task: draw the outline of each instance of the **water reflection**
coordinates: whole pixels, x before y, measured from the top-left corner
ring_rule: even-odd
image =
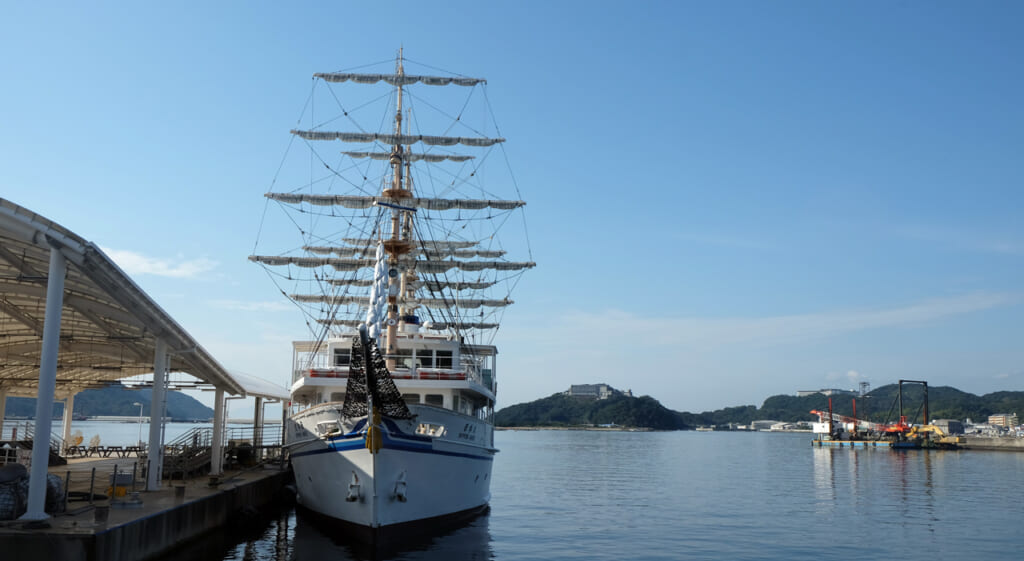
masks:
[[[439,528],[437,533],[408,540],[403,539],[401,544],[394,542],[371,546],[350,540],[335,528],[299,511],[295,516],[291,560],[329,559],[333,561],[402,559],[415,560],[488,560],[494,558],[489,527],[490,513],[486,512],[472,520],[457,527]],[[278,557],[276,561],[284,561],[284,558]]]
[[[199,539],[186,542],[169,554],[159,558],[159,561],[304,561],[320,559],[334,561],[401,560],[469,560],[478,561],[494,559],[490,529],[490,512],[485,512],[473,519],[453,525],[434,527],[429,534],[373,547],[352,540],[338,529],[294,508],[287,508],[245,518],[221,531],[213,531]]]
[[[956,452],[923,450],[887,450],[840,448],[815,448],[813,452],[814,504],[816,515],[829,517],[840,516],[839,512],[849,508],[892,521],[889,528],[910,535],[912,527],[925,528],[930,534],[937,531],[941,513],[939,504],[941,497],[949,491],[936,482],[936,469],[941,474],[944,465],[957,457]]]
[[[814,483],[815,509],[816,514],[820,515],[832,512],[836,500],[835,481],[834,450],[830,448],[820,447],[813,447],[812,450]]]

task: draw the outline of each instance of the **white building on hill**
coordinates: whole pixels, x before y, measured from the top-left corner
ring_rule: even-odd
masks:
[[[606,384],[587,384],[571,385],[569,389],[564,394],[573,397],[597,399],[605,399],[615,394],[619,394],[632,397],[632,390],[620,391]]]

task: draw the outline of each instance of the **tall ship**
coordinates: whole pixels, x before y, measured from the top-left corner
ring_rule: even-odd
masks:
[[[282,293],[302,312],[310,337],[292,343],[291,402],[286,425],[286,437],[300,506],[343,524],[368,539],[415,524],[472,515],[487,507],[495,454],[493,422],[497,389],[497,347],[493,340],[511,300],[511,292],[526,270],[534,267],[525,231],[524,203],[509,169],[501,135],[493,121],[473,125],[471,117],[491,117],[485,80],[440,72],[406,72],[410,62],[400,53],[378,74],[359,69],[315,74],[312,89],[267,198],[267,209],[251,261],[261,264]],[[271,214],[287,217],[272,227]],[[454,91],[455,101],[441,101]]]

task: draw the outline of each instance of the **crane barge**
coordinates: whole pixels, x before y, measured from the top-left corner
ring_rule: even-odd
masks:
[[[812,446],[823,447],[886,447],[894,449],[912,449],[931,448],[954,449],[964,442],[962,437],[947,435],[937,425],[928,424],[928,393],[926,381],[908,380],[900,379],[898,386],[899,421],[895,423],[882,424],[856,418],[856,399],[853,400],[853,417],[833,413],[830,397],[828,411],[813,410],[809,412],[818,415],[819,421],[812,424],[815,437],[812,441]],[[908,423],[904,409],[903,384],[921,384],[923,388],[923,424]]]

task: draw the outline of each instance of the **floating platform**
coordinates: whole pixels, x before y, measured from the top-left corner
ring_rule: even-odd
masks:
[[[958,443],[937,441],[925,439],[915,440],[901,440],[897,441],[883,440],[823,440],[815,439],[811,441],[812,447],[845,448],[886,448],[896,450],[910,450],[931,449],[954,450],[962,448]]]
[[[896,443],[890,441],[868,440],[821,440],[815,439],[811,441],[812,446],[819,447],[842,448],[894,448]]]
[[[113,493],[111,499],[93,502],[69,502],[67,512],[52,514],[48,520],[41,522],[14,520],[0,522],[0,551],[4,551],[4,558],[17,559],[75,561],[139,561],[169,553],[184,543],[225,527],[242,523],[262,507],[280,500],[290,473],[275,466],[258,466],[236,472],[231,471],[218,478],[206,477],[187,480],[164,481],[161,490]],[[96,493],[107,493],[109,485],[108,464],[113,463],[111,459],[102,461],[96,472],[98,483],[102,474],[105,478],[95,489]],[[66,466],[50,468],[50,473],[64,477]]]

